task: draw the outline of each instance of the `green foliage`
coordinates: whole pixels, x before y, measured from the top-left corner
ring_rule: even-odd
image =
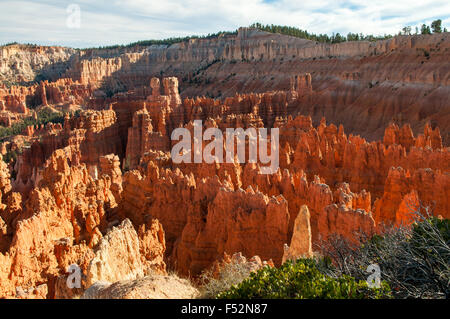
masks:
[[[332,277],[325,274],[320,269],[324,267],[330,267],[329,261],[324,260],[318,261],[311,259],[300,259],[295,262],[288,261],[279,268],[265,267],[255,273],[252,273],[249,278],[225,291],[219,294],[217,298],[232,299],[240,298],[247,299],[353,299],[376,298],[390,298],[390,288],[384,281],[379,289],[373,288],[369,288],[366,281],[357,281],[352,277],[345,275],[338,277]]]
[[[430,218],[414,223],[411,237],[409,240],[415,250],[417,255],[428,256],[428,261],[444,254],[449,254],[449,252],[441,251],[439,249],[441,242],[450,243],[450,219],[439,219],[435,217],[430,217]],[[435,236],[437,234],[440,236]],[[426,245],[422,244],[426,243]]]
[[[21,122],[15,123],[10,127],[6,127],[0,126],[0,138],[3,138],[20,134],[25,130],[27,126],[33,125],[39,125],[43,124],[44,125],[50,122],[53,123],[64,123],[64,114],[58,112],[54,112],[49,109],[44,109],[38,112],[37,119],[30,117],[23,119]]]
[[[124,172],[126,172],[130,170],[131,162],[130,156],[127,156],[126,160],[125,158],[124,169],[123,167]]]
[[[450,220],[448,219],[440,219],[436,217],[431,217],[431,218],[426,221],[432,226],[432,227],[437,229],[442,236],[443,240],[446,242],[450,242]],[[417,225],[414,225],[414,229],[415,233],[419,233],[423,231],[421,225],[421,224]]]
[[[22,43],[14,42],[10,42],[2,45],[0,43],[0,47],[3,47],[17,45],[21,45],[31,47],[38,47],[39,45],[31,43]]]
[[[1,46],[6,46],[4,47],[8,46],[17,45],[20,43],[16,42],[11,42],[7,43]]]
[[[435,33],[441,33],[442,31],[442,20],[440,19],[436,20],[434,20],[431,24],[431,28],[434,34]]]
[[[330,36],[326,34],[315,34],[295,27],[275,25],[264,25],[260,23],[253,23],[250,27],[259,29],[260,30],[268,32],[275,33],[283,34],[309,40],[326,43],[339,43],[347,41],[374,41],[392,38],[392,35],[376,36],[370,35],[366,35],[354,33],[350,33],[345,37],[338,33],[334,34],[334,33]]]
[[[351,33],[351,32],[347,34],[347,41],[359,41],[360,39],[360,35],[356,33]]]
[[[328,238],[321,248],[322,254],[331,258],[336,268],[329,273],[335,277],[346,275],[359,279],[367,278],[366,265],[377,264],[380,268],[382,278],[390,285],[394,298],[450,298],[450,219],[439,219],[430,215],[426,208],[424,213],[414,211],[415,219],[414,225],[408,226],[389,227],[380,235],[376,235],[370,238],[363,236],[360,243],[353,243],[339,236]]]
[[[430,27],[424,24],[422,24],[421,29],[421,34],[431,34],[431,31]]]
[[[403,34],[406,35],[411,35],[411,26],[404,26],[406,27],[402,28]]]
[[[173,37],[165,39],[157,40],[144,40],[135,42],[125,45],[121,45],[103,46],[95,48],[87,48],[90,49],[98,49],[102,50],[109,49],[121,49],[134,47],[139,46],[163,45],[171,45],[177,43],[184,42],[188,41],[192,39],[207,39],[216,38],[220,36],[230,35],[237,34],[237,31],[221,31],[216,33],[215,33],[204,36],[197,36],[197,35],[182,37]],[[82,50],[87,50],[86,48]]]
[[[11,162],[11,159],[14,163],[17,160],[18,154],[16,150],[13,150],[8,152],[3,156],[3,160],[6,164],[7,163]]]

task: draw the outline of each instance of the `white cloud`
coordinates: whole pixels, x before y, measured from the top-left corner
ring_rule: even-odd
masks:
[[[405,25],[417,25],[430,22],[441,17],[445,26],[450,27],[450,2],[446,0],[425,0],[414,2],[410,0],[389,1],[381,0],[360,1],[302,0],[298,1],[286,0],[220,0],[216,1],[198,0],[177,1],[173,0],[162,1],[158,0],[100,0],[95,2],[87,0],[68,1],[46,0],[33,1],[27,0],[1,0],[0,5],[0,43],[16,41],[33,43],[67,45],[79,47],[120,44],[146,39],[160,39],[170,37],[213,33],[219,31],[230,31],[242,26],[246,26],[254,22],[295,26],[316,33],[326,33],[339,32],[346,35],[349,31],[375,34],[396,33]],[[66,28],[67,6],[73,3],[81,6],[81,29]]]

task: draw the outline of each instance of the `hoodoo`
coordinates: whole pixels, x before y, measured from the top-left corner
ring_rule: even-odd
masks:
[[[197,285],[212,268],[205,287],[222,279],[233,266],[239,266],[240,274],[263,273],[269,269],[295,267],[298,258],[306,264],[323,257],[325,244],[337,241],[358,248],[362,238],[382,238],[388,229],[418,230],[414,213],[426,211],[431,225],[450,219],[450,34],[446,32],[418,35],[400,35],[375,41],[323,41],[264,31],[262,27],[240,28],[237,32],[160,44],[123,46],[99,49],[80,49],[12,44],[0,48],[0,298],[195,298],[204,290],[177,276],[191,278]],[[183,313],[213,315],[216,308],[189,304],[182,309]],[[78,273],[79,286],[66,285]]]

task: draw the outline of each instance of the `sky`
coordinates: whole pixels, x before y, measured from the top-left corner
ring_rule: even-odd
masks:
[[[159,39],[192,35],[205,35],[222,31],[233,31],[242,26],[248,26],[255,22],[293,26],[315,33],[340,33],[344,35],[350,32],[378,35],[389,34],[396,34],[405,26],[419,26],[423,23],[430,24],[434,20],[441,18],[444,26],[450,29],[450,0],[423,0],[419,1],[407,0],[361,0],[357,1],[329,0],[191,0],[184,1],[166,0],[79,0],[75,1],[41,0],[0,0],[0,45],[12,42],[68,46],[81,48],[120,44],[126,44],[140,40]]]

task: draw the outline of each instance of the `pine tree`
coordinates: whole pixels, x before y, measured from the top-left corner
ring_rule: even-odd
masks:
[[[431,23],[431,27],[433,31],[433,33],[441,33],[442,31],[442,26],[441,28],[442,22],[441,18],[440,20],[439,18],[438,20],[436,20]]]
[[[431,34],[431,32],[430,27],[424,24],[423,24],[421,28],[421,34]]]

